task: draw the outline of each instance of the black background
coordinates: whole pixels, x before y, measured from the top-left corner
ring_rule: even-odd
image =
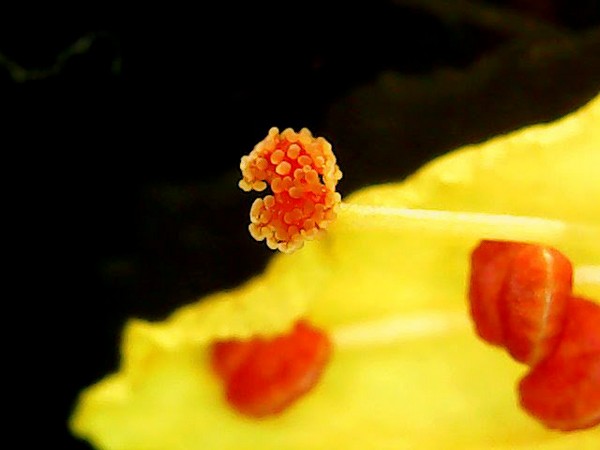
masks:
[[[147,7],[126,11],[108,8],[75,13],[67,23],[44,20],[44,11],[35,12],[38,20],[0,34],[0,88],[2,93],[3,205],[5,276],[4,342],[8,398],[15,398],[10,420],[20,432],[18,449],[41,437],[48,448],[88,449],[87,444],[71,437],[65,425],[80,390],[118,367],[118,341],[123,322],[131,316],[160,320],[173,309],[213,291],[234,286],[262,269],[272,253],[247,235],[248,210],[253,197],[237,189],[239,160],[273,127],[307,128],[333,142],[344,177],[339,186],[343,196],[366,184],[401,179],[424,162],[459,145],[469,143],[531,123],[552,120],[584,103],[600,90],[599,2],[538,1],[452,2],[454,9],[440,10],[427,1],[364,1],[347,4],[296,2],[273,5],[258,3]],[[489,21],[471,6],[486,6],[500,21]],[[520,27],[511,13],[533,25]]]

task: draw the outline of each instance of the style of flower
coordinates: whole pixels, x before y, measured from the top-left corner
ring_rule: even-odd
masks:
[[[341,174],[334,164],[315,177],[301,161],[294,165],[303,149],[315,164],[317,160],[305,146],[290,152],[292,131],[268,132],[275,144],[271,156],[243,160],[243,188],[273,188],[273,199],[252,208],[251,221],[254,236],[285,252],[274,255],[265,272],[235,289],[216,293],[178,310],[162,323],[132,319],[124,329],[121,369],[82,392],[71,421],[72,432],[105,450],[224,449],[294,450],[343,448],[348,449],[596,449],[600,440],[599,427],[562,432],[551,429],[534,416],[545,393],[553,390],[552,373],[576,352],[587,356],[576,333],[582,318],[565,319],[560,328],[569,339],[557,339],[547,350],[495,341],[533,367],[529,369],[478,337],[477,321],[473,322],[468,298],[471,256],[483,240],[521,241],[558,249],[575,269],[570,304],[579,305],[584,297],[586,307],[575,306],[577,318],[600,299],[600,220],[598,171],[600,164],[600,96],[586,106],[555,123],[534,126],[453,152],[429,163],[405,181],[366,188],[342,200],[331,195]],[[327,233],[313,233],[308,211],[291,201],[314,195],[337,219],[325,214]],[[271,349],[291,348],[303,357],[301,367],[269,355],[290,354]],[[244,373],[262,382],[262,395],[252,396],[256,383],[242,389]],[[274,180],[294,174],[281,191]],[[307,379],[296,376],[304,367],[315,368]],[[521,409],[515,398],[515,384],[523,395]],[[305,351],[302,343],[311,341],[310,348],[324,351]],[[542,405],[543,412],[560,405]],[[272,160],[278,144],[284,148]],[[313,138],[303,131],[308,146]],[[281,392],[294,394],[282,399]]]

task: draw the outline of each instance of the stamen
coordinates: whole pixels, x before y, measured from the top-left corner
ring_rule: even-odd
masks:
[[[246,340],[230,340],[214,342],[211,347],[211,361],[214,371],[223,382],[227,400],[236,411],[247,416],[257,418],[276,415],[286,410],[316,386],[322,375],[331,357],[332,347],[327,333],[304,320],[299,320],[289,332],[273,338],[267,339],[256,337]]]
[[[484,241],[473,251],[469,293],[471,316],[478,335],[491,344],[504,347],[514,359],[527,364],[531,369],[519,384],[520,403],[524,410],[549,428],[567,431],[591,428],[600,424],[600,336],[597,331],[600,320],[600,305],[593,301],[572,295],[573,272],[570,261],[557,250],[539,245],[504,241]],[[583,266],[576,270],[576,282],[587,276],[593,280],[598,273],[597,266]]]

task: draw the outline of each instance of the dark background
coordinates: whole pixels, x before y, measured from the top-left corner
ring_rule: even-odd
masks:
[[[24,448],[39,437],[51,448],[88,449],[88,445],[71,437],[65,425],[79,391],[118,366],[118,342],[122,325],[131,316],[159,320],[176,308],[215,290],[234,286],[261,270],[272,253],[247,235],[248,210],[254,197],[237,189],[240,157],[264,137],[271,126],[309,129],[332,142],[344,175],[339,187],[343,196],[366,184],[401,179],[431,158],[455,148],[532,123],[552,120],[582,105],[600,90],[600,4],[594,0],[431,1],[425,0],[363,1],[353,3],[305,2],[195,5],[200,11],[174,5],[125,13],[117,8],[82,13],[66,23],[39,20],[0,35],[0,89],[3,115],[2,130],[5,285],[4,347],[7,398],[15,398],[10,421]]]

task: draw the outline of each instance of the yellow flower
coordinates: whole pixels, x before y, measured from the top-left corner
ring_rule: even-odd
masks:
[[[124,329],[120,370],[83,391],[69,424],[75,434],[106,450],[209,450],[453,449],[597,449],[600,442],[600,428],[567,433],[548,430],[518,407],[515,385],[528,369],[477,338],[469,321],[466,294],[470,252],[482,238],[508,238],[539,241],[558,247],[577,267],[575,293],[600,300],[600,286],[591,267],[600,265],[600,96],[581,109],[554,123],[535,126],[456,151],[433,161],[403,182],[366,188],[343,200],[336,219],[323,238],[307,242],[301,251],[274,256],[264,273],[234,290],[217,293],[174,312],[165,322],[153,323],[132,319]],[[260,420],[239,415],[224,400],[222,384],[209,368],[209,345],[217,339],[272,335],[284,332],[300,317],[328,331],[335,347],[331,359],[316,387],[280,415]],[[479,213],[537,216],[540,221],[498,218]],[[430,216],[411,217],[411,209],[448,211]]]

